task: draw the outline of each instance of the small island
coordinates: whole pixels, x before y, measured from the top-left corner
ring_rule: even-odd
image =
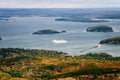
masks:
[[[56,34],[61,32],[53,30],[47,29],[45,30],[41,30],[31,33],[34,34]]]
[[[66,33],[66,31],[61,31],[61,33]]]
[[[0,21],[7,21],[11,19],[11,16],[0,16]]]
[[[0,39],[1,40],[2,40],[1,36]]]
[[[98,25],[96,26],[88,27],[86,31],[89,32],[113,32],[113,31],[112,27],[111,27],[104,25]]]
[[[66,33],[66,31],[61,31],[61,32],[49,29],[45,29],[47,30],[39,30],[35,32],[31,33],[34,34],[55,34]]]
[[[120,36],[118,37],[111,38],[105,39],[100,41],[100,44],[120,44]]]

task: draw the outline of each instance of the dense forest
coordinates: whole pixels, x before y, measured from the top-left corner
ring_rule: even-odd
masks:
[[[106,53],[90,53],[82,55],[76,56],[71,56],[66,53],[56,51],[46,50],[29,49],[11,48],[0,48],[0,80],[40,80],[81,80],[79,79],[88,80],[92,79],[97,80],[108,80],[112,79],[119,80],[120,76],[120,57],[115,57]]]

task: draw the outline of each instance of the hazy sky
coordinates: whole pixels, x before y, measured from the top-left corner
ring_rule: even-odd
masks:
[[[90,8],[94,7],[92,8],[103,7],[120,7],[120,0],[0,0],[0,8]]]

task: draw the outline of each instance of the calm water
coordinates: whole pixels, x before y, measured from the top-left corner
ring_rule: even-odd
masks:
[[[7,21],[0,21],[0,36],[4,38],[0,42],[0,47],[3,48],[11,47],[16,48],[32,48],[43,49],[56,50],[66,52],[72,55],[76,55],[83,54],[90,52],[106,52],[111,54],[115,56],[120,56],[120,45],[101,45],[101,47],[87,50],[88,51],[81,52],[79,51],[84,50],[90,48],[94,46],[98,45],[99,41],[103,39],[118,36],[120,36],[120,20],[112,20],[111,22],[95,23],[90,23],[74,22],[70,22],[54,21],[55,17],[13,17],[11,20]],[[95,33],[85,32],[86,28],[90,26],[99,25],[99,24],[106,25],[114,27],[112,28],[117,32],[109,33]],[[67,31],[67,33],[63,34],[45,35],[34,35],[31,33],[38,30],[42,30],[40,29],[51,29],[60,31],[63,30]],[[60,44],[56,44],[52,42],[54,40],[66,40],[67,42],[68,43]]]

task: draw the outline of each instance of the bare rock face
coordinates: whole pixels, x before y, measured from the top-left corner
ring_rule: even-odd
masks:
[[[112,27],[111,27],[104,25],[98,25],[96,26],[88,27],[86,31],[89,32],[113,32],[113,31]]]
[[[120,44],[120,36],[118,37],[111,38],[105,39],[100,41],[100,44]]]

